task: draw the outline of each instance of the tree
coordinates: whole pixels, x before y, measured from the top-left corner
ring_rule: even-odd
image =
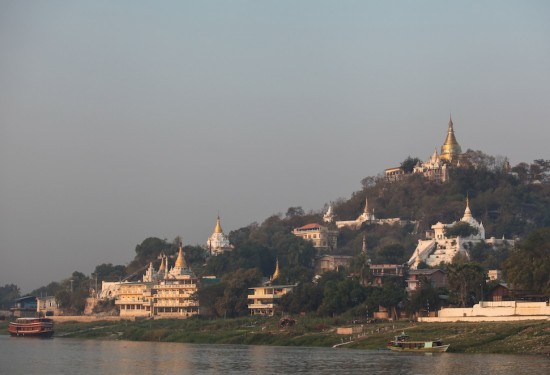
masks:
[[[0,309],[6,309],[12,306],[15,300],[20,297],[20,290],[18,286],[14,284],[6,284],[0,288]]]
[[[323,297],[322,302],[317,311],[321,315],[329,316],[335,314],[339,314],[365,301],[367,294],[366,288],[361,285],[357,279],[346,278],[344,272],[332,271],[324,274],[319,283],[323,291]]]
[[[285,217],[287,218],[291,218],[297,216],[302,216],[305,214],[303,208],[300,206],[296,206],[298,207],[289,207],[286,213]]]
[[[463,221],[460,221],[452,226],[444,229],[445,236],[449,238],[454,237],[468,237],[473,235],[477,235],[479,232],[477,228],[475,228],[468,223]]]
[[[219,316],[229,317],[233,317],[245,315],[248,313],[248,288],[259,285],[262,274],[256,269],[241,269],[226,275],[222,279],[222,281],[224,288],[223,296],[214,303],[214,308]]]
[[[486,289],[485,285],[487,276],[483,268],[478,263],[451,263],[446,268],[447,282],[451,293],[461,307],[472,306],[476,300],[482,299],[481,292],[482,289]]]
[[[61,290],[56,293],[55,297],[57,305],[62,308],[70,308],[71,306],[71,295],[69,291],[65,290]]]
[[[293,314],[296,314],[304,312],[313,312],[317,311],[323,300],[323,289],[320,285],[309,282],[298,284],[291,292],[282,296],[279,303],[283,311]]]
[[[225,285],[222,283],[216,283],[214,284],[206,285],[199,288],[196,296],[198,299],[201,311],[201,315],[210,316],[223,317],[224,311],[219,311],[216,307],[222,307],[215,304],[224,297]]]
[[[481,170],[496,171],[496,158],[490,155],[485,154],[481,151],[476,151],[469,149],[463,154],[461,161],[467,165],[475,169]]]
[[[379,257],[381,257],[384,263],[397,264],[402,264],[405,260],[405,248],[400,244],[391,244],[383,247],[379,252]]]
[[[316,253],[315,249],[310,242],[296,236],[289,232],[279,232],[273,236],[272,240],[273,246],[276,250],[276,255],[279,261],[280,273],[279,282],[292,284],[299,282],[306,282],[311,280],[313,276],[314,261]]]
[[[103,281],[117,281],[122,278],[126,277],[126,267],[122,265],[118,265],[114,266],[110,263],[102,263],[104,264],[97,265],[92,275],[97,278],[98,283],[101,283]]]
[[[418,157],[413,158],[409,156],[401,163],[400,168],[406,173],[412,173],[413,170],[417,163],[421,162],[421,161]]]
[[[389,311],[392,319],[397,319],[399,314],[398,313],[397,308],[405,303],[406,299],[406,293],[400,279],[396,278],[395,280],[388,279],[383,285],[379,303]]]
[[[30,294],[36,296],[54,296],[58,293],[57,292],[63,289],[63,286],[58,282],[50,282],[47,286],[43,286],[32,291]]]
[[[516,289],[520,288],[530,290],[539,293],[545,293],[550,294],[550,228],[546,227],[534,231],[529,234],[526,240],[519,244],[508,259],[504,262],[503,269],[506,280]]]
[[[149,237],[140,244],[136,246],[135,251],[136,253],[135,260],[142,266],[146,265],[149,262],[154,260],[163,252],[168,255],[171,255],[175,253],[172,245],[165,240],[154,237]]]
[[[430,311],[437,311],[440,307],[439,292],[430,282],[426,277],[422,277],[420,281],[420,288],[413,292],[407,304],[407,309],[410,314],[426,309],[430,309]]]

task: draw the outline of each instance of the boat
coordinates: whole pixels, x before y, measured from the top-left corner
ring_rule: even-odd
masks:
[[[399,335],[395,336],[394,340],[388,342],[387,348],[393,351],[404,352],[423,352],[430,353],[445,352],[449,348],[450,344],[444,344],[441,339],[439,339],[428,341],[419,341],[411,340],[409,336],[403,332]]]
[[[11,336],[28,337],[50,337],[54,334],[53,325],[53,320],[49,318],[17,318],[15,322],[10,322],[8,327],[8,331]]]

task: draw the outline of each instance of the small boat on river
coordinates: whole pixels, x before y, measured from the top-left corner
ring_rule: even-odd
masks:
[[[445,344],[439,339],[428,341],[419,341],[411,340],[409,336],[403,332],[397,336],[391,341],[387,343],[387,348],[393,351],[404,352],[425,352],[430,353],[445,352],[449,348],[450,344]]]
[[[8,331],[11,336],[28,337],[50,337],[54,334],[53,325],[53,320],[49,318],[19,318],[14,322],[10,322],[8,327]]]

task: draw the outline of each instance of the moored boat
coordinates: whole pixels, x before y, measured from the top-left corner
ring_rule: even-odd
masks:
[[[387,343],[387,348],[393,351],[410,352],[426,352],[430,353],[445,352],[449,348],[450,344],[445,344],[439,339],[428,341],[422,341],[410,340],[410,336],[406,335],[403,331],[403,333],[397,336],[391,341]]]
[[[19,318],[14,322],[10,322],[8,327],[8,331],[11,336],[28,337],[50,337],[54,334],[53,325],[53,320],[49,318]]]

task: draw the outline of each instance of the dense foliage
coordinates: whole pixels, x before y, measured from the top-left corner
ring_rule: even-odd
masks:
[[[538,293],[550,294],[550,227],[545,227],[537,230],[531,233],[516,249],[512,251],[511,255],[504,263],[504,270],[507,280],[516,288],[522,288]]]
[[[0,287],[0,309],[2,310],[7,309],[13,305],[13,301],[21,296],[19,287],[14,284],[7,284]]]

